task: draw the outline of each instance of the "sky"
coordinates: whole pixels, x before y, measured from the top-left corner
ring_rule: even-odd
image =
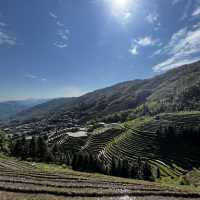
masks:
[[[126,0],[34,0],[30,1],[24,0],[0,0],[0,101],[14,100],[34,98],[50,98],[79,96],[90,91],[112,85],[116,83],[131,80],[148,78],[159,74],[173,68],[200,60],[200,0]]]

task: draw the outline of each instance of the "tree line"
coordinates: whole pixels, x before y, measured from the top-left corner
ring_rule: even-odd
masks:
[[[185,140],[194,142],[194,144],[195,144],[200,141],[200,126],[192,127],[180,127],[178,128],[174,126],[170,126],[166,127],[159,127],[161,128],[157,130],[156,133],[158,137],[158,138],[168,140],[173,140],[177,138]]]
[[[39,162],[55,163],[62,164],[66,164],[72,166],[72,169],[75,170],[89,172],[97,172],[109,175],[136,179],[151,180],[152,178],[152,172],[150,164],[146,161],[142,161],[139,157],[135,162],[130,162],[125,159],[120,159],[112,158],[111,163],[106,163],[101,155],[100,157],[87,153],[78,153],[72,154],[69,152],[63,152],[60,146],[56,144],[48,147],[45,137],[40,136],[38,137],[33,136],[32,139],[28,140],[23,136],[23,137],[14,142],[11,146],[11,150],[10,151],[11,155],[22,159],[23,160],[27,160]]]
[[[125,159],[121,159],[113,158],[112,159],[111,163],[107,164],[109,163],[104,162],[102,157],[99,158],[94,155],[92,155],[88,153],[79,153],[74,155],[72,163],[72,169],[81,171],[92,172],[97,172],[102,173],[108,175],[121,177],[138,179],[145,180],[152,180],[153,176],[151,167],[147,160],[143,161],[139,158],[134,162],[129,162],[129,161]],[[160,173],[158,168],[156,178],[160,178]]]
[[[10,152],[12,156],[15,156],[20,158],[24,160],[24,159],[31,158],[33,162],[34,161],[43,161],[48,162],[53,160],[52,155],[50,149],[47,144],[44,137],[40,136],[38,137],[32,136],[32,138],[31,140],[27,140],[24,135],[22,138],[16,140],[11,146]]]
[[[7,140],[6,136],[4,132],[0,130],[0,152],[7,152],[8,150]]]
[[[61,146],[57,144],[49,145],[48,146],[47,137],[45,136],[37,136],[39,137],[34,136],[33,135],[31,139],[27,139],[23,136],[10,144],[10,155],[13,156],[17,157],[23,160],[27,160],[39,162],[43,162],[60,164],[64,164],[71,165],[72,161],[72,153],[70,152],[65,152],[65,150],[61,148]]]

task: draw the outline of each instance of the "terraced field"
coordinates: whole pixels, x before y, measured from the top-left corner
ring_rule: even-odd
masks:
[[[7,200],[18,200],[29,199],[33,200],[43,199],[41,200],[50,199],[103,199],[111,199],[132,200],[158,199],[163,200],[161,199],[173,200],[177,198],[184,199],[200,199],[200,193],[187,189],[168,187],[142,181],[136,181],[128,179],[104,176],[104,175],[76,172],[70,169],[53,165],[35,164],[2,158],[0,160],[0,199]]]
[[[147,117],[141,118],[119,125],[112,125],[105,128],[101,128],[96,130],[87,137],[81,137],[77,138],[71,137],[64,133],[51,136],[50,139],[50,143],[56,143],[62,146],[65,152],[77,153],[78,151],[87,152],[94,155],[95,154],[99,157],[104,160],[106,164],[111,164],[113,157],[117,159],[126,159],[131,162],[137,160],[139,156],[142,159],[148,160],[155,169],[159,168],[162,176],[166,177],[169,176],[175,178],[185,174],[186,172],[194,167],[200,167],[200,147],[198,143],[194,144],[190,141],[185,141],[185,139],[177,137],[174,141],[162,140],[162,135],[158,135],[157,130],[163,129],[167,127],[171,126],[181,133],[184,128],[200,128],[200,112],[182,112],[176,113],[161,114],[156,117]]]
[[[89,137],[86,143],[81,149],[83,151],[87,152],[91,152],[97,154],[108,144],[113,141],[113,139],[122,133],[123,129],[119,127],[102,129],[102,132],[101,130],[97,132]]]
[[[122,133],[117,134],[113,134],[112,131],[108,131],[101,134],[97,134],[90,137],[88,141],[82,150],[95,153],[99,156],[103,157],[106,163],[111,163],[113,156],[117,159],[126,159],[130,161],[130,162],[134,161],[139,157],[143,159],[147,160],[153,165],[151,166],[160,167],[162,175],[166,176],[177,177],[183,174],[188,170],[190,170],[194,167],[200,167],[200,148],[198,144],[194,144],[190,141],[186,141],[180,137],[181,138],[177,137],[175,141],[161,140],[162,135],[158,135],[157,130],[167,127],[171,126],[177,128],[175,129],[181,132],[185,128],[199,128],[200,124],[200,112],[182,112],[184,113],[168,114],[163,114],[156,117],[142,118],[131,121],[124,124],[125,132],[123,129]]]

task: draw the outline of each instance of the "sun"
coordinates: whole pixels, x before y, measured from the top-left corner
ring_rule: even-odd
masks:
[[[111,0],[112,8],[114,11],[123,12],[129,9],[130,4],[130,0]]]
[[[132,17],[133,11],[134,6],[136,2],[136,0],[104,0],[108,7],[109,14],[120,24],[125,25],[129,23]]]

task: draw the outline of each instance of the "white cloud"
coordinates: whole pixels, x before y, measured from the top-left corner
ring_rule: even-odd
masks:
[[[156,40],[154,40],[149,36],[145,36],[147,37],[137,39],[136,41],[135,39],[135,43],[139,46],[144,46],[142,47],[149,46],[153,46],[156,42]]]
[[[55,41],[54,46],[55,46],[62,49],[63,48],[69,47],[68,46],[66,43],[56,42]]]
[[[13,36],[12,36],[9,34],[4,30],[0,30],[0,45],[7,45],[12,46],[16,45],[16,38]]]
[[[159,17],[158,13],[149,13],[146,17],[147,22],[150,22],[148,23],[153,24],[158,23]]]
[[[200,16],[200,7],[198,7],[193,11],[192,16]]]
[[[69,31],[68,29],[62,30],[63,29],[59,29],[57,34],[61,37],[62,40],[68,41],[70,32]]]
[[[173,0],[172,3],[172,5],[175,5],[181,2],[183,0]]]
[[[37,78],[37,76],[32,74],[26,74],[25,76],[26,78],[35,79]]]
[[[200,28],[200,22],[196,23],[198,24],[193,25],[193,29]]]
[[[59,29],[57,33],[57,34],[59,37],[59,41],[55,42],[54,45],[55,46],[62,49],[63,48],[69,47],[68,46],[68,42],[70,33],[68,29],[64,29],[63,31],[63,29]]]
[[[137,48],[136,44],[135,46],[134,44],[129,50],[129,52],[133,55],[138,55],[139,54]]]
[[[49,14],[52,18],[57,19],[59,17],[57,15],[52,12],[49,12]]]
[[[3,27],[5,27],[7,24],[3,22],[0,22],[0,26]]]
[[[180,57],[178,57],[174,56],[159,64],[154,67],[154,71],[157,72],[165,71],[175,68],[179,67],[183,65],[189,64],[200,60],[200,56],[198,57],[190,58],[184,57],[183,56],[181,60]]]
[[[159,17],[160,18],[158,13],[155,11],[150,13],[146,16],[145,20],[148,22],[148,23],[152,25],[155,31],[158,31],[161,25],[160,21]]]
[[[41,78],[33,74],[26,74],[25,77],[26,78],[35,80],[44,81],[44,82],[48,80],[45,78]]]
[[[7,24],[1,21],[0,24],[0,46],[2,45],[13,46],[17,45],[17,40],[15,36],[16,35],[11,32],[7,30]],[[1,14],[0,12],[0,16],[1,18]]]
[[[198,55],[200,52],[200,27],[197,26],[195,29],[193,25],[193,28],[189,30],[189,28],[185,27],[173,34],[168,44],[161,49],[154,53],[154,55],[164,55],[168,56],[168,58],[162,62],[156,65],[153,69],[157,72],[161,71],[165,71],[179,66],[183,64],[186,64],[191,63],[200,59],[200,55]]]
[[[157,44],[158,40],[151,39],[153,38],[149,36],[147,36],[145,37],[136,39],[132,42],[131,49],[130,47],[129,52],[133,55],[137,55],[139,54],[138,49],[142,47],[144,47],[153,46]]]
[[[131,18],[132,17],[132,13],[128,11],[126,12],[124,12],[122,16],[122,23],[127,24]]]
[[[123,11],[125,12],[118,12],[120,13],[117,12],[112,14],[117,20],[120,24],[125,25],[129,23],[132,16],[132,13],[128,11]]]
[[[65,25],[59,21],[58,20],[56,24],[59,26],[63,27]]]
[[[51,12],[49,13],[52,18],[56,19],[56,26],[59,27],[57,31],[57,37],[58,35],[57,41],[53,43],[53,45],[61,49],[68,47],[68,42],[70,34],[70,32],[61,21],[58,20],[58,16],[57,16],[53,13]]]
[[[191,7],[193,3],[191,0],[189,0],[189,2],[188,0],[186,4],[185,2],[185,6],[182,13],[183,13],[180,19],[180,21],[186,20],[190,17],[190,13]]]
[[[183,4],[184,6],[184,7],[182,11],[182,16],[180,17],[180,21],[186,20],[190,17],[191,9],[192,5],[197,2],[197,4],[199,0],[186,0],[188,1],[184,0],[173,0],[172,3],[173,6],[180,3],[185,3]]]

